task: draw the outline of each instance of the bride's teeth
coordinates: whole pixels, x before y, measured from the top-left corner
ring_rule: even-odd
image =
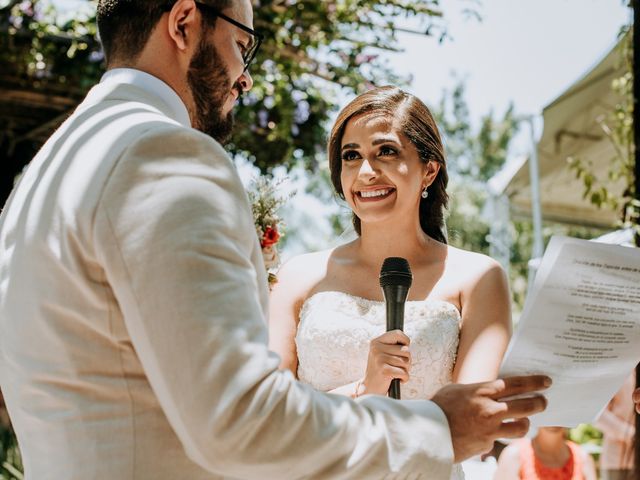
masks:
[[[365,191],[360,192],[360,195],[365,198],[369,198],[379,196],[383,196],[389,193],[390,189],[381,189],[383,190]]]

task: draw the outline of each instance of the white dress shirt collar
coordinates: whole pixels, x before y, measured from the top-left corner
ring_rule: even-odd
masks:
[[[187,127],[191,127],[191,123],[188,111],[182,100],[179,96],[168,84],[156,77],[143,71],[131,68],[116,68],[107,71],[102,77],[100,82],[101,84],[112,83],[124,83],[133,85],[157,96],[165,102],[172,112],[175,119]]]

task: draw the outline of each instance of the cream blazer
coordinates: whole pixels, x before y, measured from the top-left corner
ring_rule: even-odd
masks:
[[[449,478],[453,453],[445,415],[431,401],[401,402],[373,396],[357,401],[320,393],[296,381],[289,372],[278,371],[279,359],[266,348],[267,283],[247,197],[231,160],[219,143],[171,118],[171,110],[158,98],[143,89],[125,84],[99,84],[38,153],[13,193],[0,218],[0,381],[24,457],[27,478],[36,480],[217,479],[226,476],[249,479],[346,478]]]

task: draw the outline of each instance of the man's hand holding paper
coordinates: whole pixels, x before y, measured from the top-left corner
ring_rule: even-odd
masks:
[[[549,244],[515,333],[500,370],[500,376],[537,373],[549,375],[555,381],[546,394],[549,404],[547,410],[530,418],[533,426],[570,426],[594,420],[621,385],[640,359],[640,250],[563,237],[554,237]]]

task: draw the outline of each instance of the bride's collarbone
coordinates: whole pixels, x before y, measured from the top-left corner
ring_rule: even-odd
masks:
[[[365,279],[361,282],[356,278],[352,277],[343,282],[322,282],[309,292],[308,298],[317,293],[326,292],[336,292],[362,299],[376,301],[384,301],[384,295],[381,287],[380,287],[378,278],[376,277],[373,282],[369,279]],[[434,289],[424,289],[422,286],[413,284],[410,289],[407,301],[421,301],[429,299],[446,301],[452,303],[448,295],[434,292]]]
[[[309,289],[307,298],[316,293],[324,291],[334,291],[346,293],[353,296],[371,300],[383,301],[384,297],[379,283],[380,266],[354,257],[345,258],[346,251],[339,252],[333,251],[332,255],[326,256],[322,275],[314,283],[313,287]],[[464,281],[455,281],[445,262],[437,261],[421,262],[414,262],[411,266],[413,281],[408,297],[409,301],[430,299],[446,301],[457,306],[461,286]]]

